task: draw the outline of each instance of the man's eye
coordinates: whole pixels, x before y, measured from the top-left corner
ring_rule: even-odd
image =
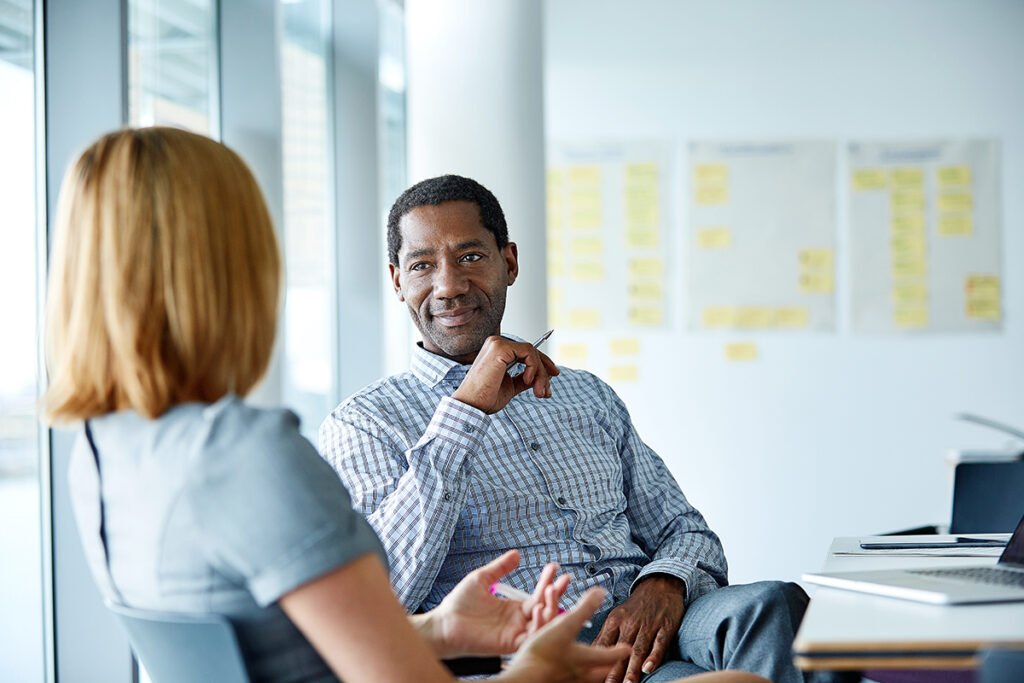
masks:
[[[461,260],[465,262],[475,262],[480,260],[483,256],[477,253],[471,253],[463,256]]]
[[[426,269],[430,265],[424,262],[419,262],[412,264],[409,268],[410,271],[421,271]]]

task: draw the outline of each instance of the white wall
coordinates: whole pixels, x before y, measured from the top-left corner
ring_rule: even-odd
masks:
[[[1004,331],[999,334],[945,334],[911,338],[852,336],[845,321],[848,291],[840,265],[837,301],[840,322],[837,334],[768,333],[741,335],[684,332],[680,307],[674,332],[644,337],[640,384],[618,386],[644,438],[665,458],[687,494],[723,538],[734,583],[764,578],[792,578],[820,566],[831,538],[949,520],[950,493],[945,456],[951,448],[1003,446],[1005,437],[952,419],[953,413],[967,410],[1024,426],[1024,234],[1024,124],[1024,2],[987,0],[760,1],[548,0],[545,7],[546,134],[551,142],[667,139],[680,151],[689,139],[802,137],[836,139],[995,137],[1002,143],[1004,266]],[[725,343],[735,339],[756,341],[761,356],[755,363],[727,364],[722,354]],[[845,246],[845,191],[838,194],[839,251]],[[839,178],[845,178],[841,145]]]

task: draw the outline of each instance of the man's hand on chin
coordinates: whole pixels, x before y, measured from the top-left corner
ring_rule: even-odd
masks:
[[[493,414],[503,409],[514,396],[532,387],[535,397],[548,399],[551,395],[550,378],[559,374],[558,368],[550,358],[526,342],[518,342],[499,336],[492,336],[487,338],[463,381],[453,395],[454,399],[478,409],[487,414]],[[518,362],[525,363],[525,371],[513,377],[507,373],[508,365]]]
[[[594,645],[609,646],[619,643],[629,644],[633,649],[629,660],[614,667],[606,679],[607,683],[629,682],[638,683],[642,674],[655,670],[661,663],[666,651],[678,632],[685,610],[685,584],[678,578],[658,573],[646,578],[637,584],[629,598],[610,612],[600,632],[594,641]]]

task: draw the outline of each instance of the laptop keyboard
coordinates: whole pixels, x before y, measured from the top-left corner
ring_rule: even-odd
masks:
[[[1008,570],[996,567],[971,567],[962,569],[952,568],[948,569],[916,570],[907,570],[911,573],[920,575],[944,578],[960,579],[980,583],[1003,586],[1012,586],[1024,588],[1024,572]]]

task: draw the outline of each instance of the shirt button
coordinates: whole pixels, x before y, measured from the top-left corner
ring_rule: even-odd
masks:
[[[565,497],[561,496],[560,495],[557,499],[557,503],[560,505],[564,505],[563,506],[567,504],[567,501]]]
[[[449,492],[445,492],[442,498],[446,501],[451,501],[453,495]]]
[[[598,570],[594,563],[588,563],[585,565],[585,569],[588,575],[592,576],[596,574]]]
[[[471,425],[466,424],[463,428],[466,433],[471,433],[474,431],[474,427]]]
[[[531,444],[530,442],[530,448],[535,451],[537,451],[540,449],[540,445],[536,442],[532,442]]]

